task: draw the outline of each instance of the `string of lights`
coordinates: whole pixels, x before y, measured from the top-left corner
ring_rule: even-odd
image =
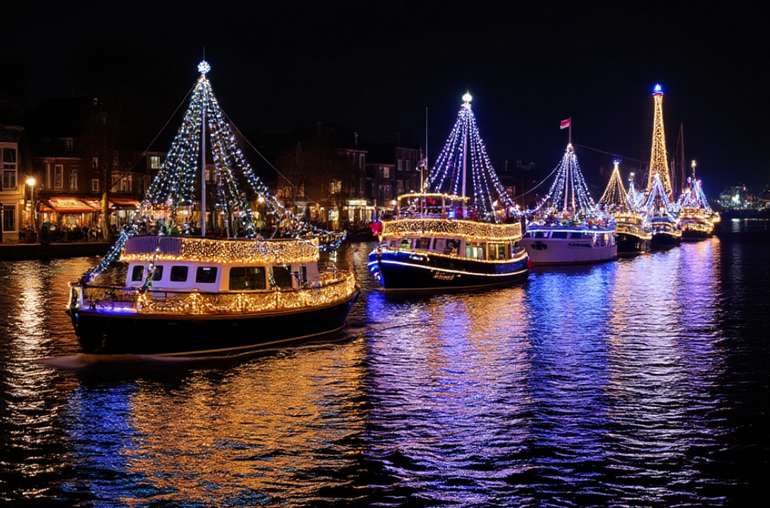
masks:
[[[495,209],[503,206],[512,207],[514,203],[500,182],[488,154],[471,107],[472,96],[467,92],[463,97],[464,103],[460,109],[456,120],[442,148],[437,156],[436,161],[428,178],[427,185],[431,192],[459,195],[463,194],[463,177],[470,177],[470,193],[473,197],[473,203],[482,216],[496,221]],[[463,175],[469,162],[469,175]]]
[[[555,178],[547,193],[535,207],[526,213],[541,212],[551,214],[559,213],[572,215],[576,217],[594,215],[597,211],[597,207],[591,195],[581,170],[573,145],[569,143],[566,148],[563,156],[557,166]]]

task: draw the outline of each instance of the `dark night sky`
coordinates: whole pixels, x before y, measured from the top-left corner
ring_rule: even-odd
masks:
[[[355,128],[368,140],[393,141],[397,131],[421,139],[425,105],[430,107],[432,157],[449,130],[466,86],[474,94],[474,109],[493,160],[500,165],[504,159],[534,160],[543,173],[549,172],[563,151],[566,136],[558,128],[559,119],[572,115],[576,142],[609,150],[630,158],[648,158],[651,117],[650,87],[657,81],[664,83],[668,146],[672,150],[679,121],[684,122],[688,158],[697,158],[708,193],[737,181],[758,185],[770,183],[770,157],[765,153],[770,127],[768,9],[761,5],[655,2],[628,7],[617,1],[610,7],[573,1],[572,6],[510,7],[503,10],[487,2],[441,3],[419,6],[391,1],[370,5],[334,2],[254,4],[248,8],[236,3],[214,2],[201,6],[123,3],[121,8],[103,3],[80,7],[65,2],[46,7],[36,3],[27,11],[3,16],[1,91],[32,105],[45,97],[93,94],[112,100],[115,116],[127,126],[139,125],[138,139],[149,141],[194,82],[203,45],[214,71],[209,75],[223,107],[245,133],[304,127],[322,121]],[[579,151],[587,178],[599,186],[598,168],[610,165],[610,157]]]

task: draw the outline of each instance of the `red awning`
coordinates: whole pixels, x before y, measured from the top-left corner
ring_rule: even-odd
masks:
[[[140,204],[138,200],[132,198],[116,197],[110,197],[111,208],[126,209],[133,209],[138,208]]]
[[[99,212],[99,207],[92,206],[91,202],[69,197],[52,197],[42,203],[45,207],[49,208],[58,213],[66,214],[85,213]]]

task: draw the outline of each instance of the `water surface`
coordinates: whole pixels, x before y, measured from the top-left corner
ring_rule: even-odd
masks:
[[[353,310],[350,330],[334,343],[281,352],[228,364],[181,366],[175,363],[99,364],[73,371],[53,367],[39,360],[54,357],[69,361],[80,351],[65,313],[66,283],[90,266],[91,259],[1,262],[0,333],[0,500],[119,505],[164,502],[191,505],[444,504],[473,505],[670,504],[719,505],[744,500],[763,486],[770,452],[768,425],[770,245],[712,239],[667,251],[595,266],[532,273],[525,284],[495,291],[394,299],[374,290],[365,268],[367,244],[354,245],[337,254],[337,264],[355,267],[365,291]]]

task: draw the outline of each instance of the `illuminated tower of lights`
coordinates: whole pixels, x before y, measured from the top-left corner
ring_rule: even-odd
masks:
[[[627,193],[620,175],[619,166],[619,161],[613,161],[614,167],[607,185],[598,203],[600,205],[607,210],[611,209],[615,210],[625,208],[627,203]]]
[[[663,99],[664,93],[660,84],[656,84],[653,89],[654,117],[650,159],[647,190],[648,192],[652,190],[655,174],[659,175],[663,187],[668,196],[671,197],[672,191],[666,146],[663,113]]]
[[[436,158],[436,162],[429,175],[427,185],[432,192],[448,193],[465,196],[471,194],[476,207],[484,216],[495,217],[494,210],[503,207],[512,207],[514,203],[499,180],[480,134],[471,105],[473,97],[467,91],[462,97],[463,103],[458,113],[457,119],[442,149]]]

